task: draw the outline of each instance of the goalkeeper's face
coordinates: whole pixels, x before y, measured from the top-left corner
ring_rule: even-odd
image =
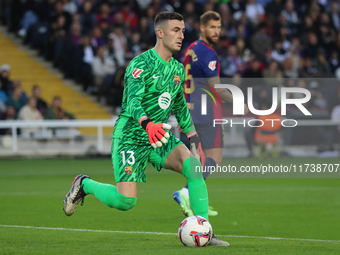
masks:
[[[184,34],[185,30],[184,21],[174,20],[169,20],[165,26],[163,32],[164,32],[162,40],[163,42],[164,47],[168,49],[171,52],[176,52],[181,50],[182,42],[184,38]]]

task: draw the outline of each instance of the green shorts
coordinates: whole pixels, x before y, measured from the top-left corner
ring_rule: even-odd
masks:
[[[179,139],[169,132],[170,136],[168,139],[168,143],[157,149],[153,149],[151,145],[138,145],[132,141],[115,138],[112,139],[112,145],[111,149],[112,161],[115,177],[116,182],[126,182],[130,181],[139,182],[146,182],[145,169],[148,161],[159,171],[163,168],[165,168],[165,161],[168,156],[172,150],[178,146],[179,144],[183,144]]]

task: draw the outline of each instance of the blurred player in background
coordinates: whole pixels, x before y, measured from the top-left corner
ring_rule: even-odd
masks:
[[[183,18],[180,14],[173,12],[161,12],[155,19],[155,29],[157,40],[155,47],[134,58],[130,63],[125,74],[125,85],[121,112],[115,125],[112,141],[112,160],[116,182],[116,186],[97,182],[85,175],[78,175],[75,179],[69,192],[66,196],[64,202],[64,213],[70,217],[87,194],[92,194],[107,206],[121,210],[128,210],[133,208],[137,201],[137,183],[146,181],[145,169],[148,160],[159,172],[163,167],[182,174],[187,178],[191,205],[196,215],[202,216],[208,220],[208,192],[201,172],[195,172],[196,167],[202,167],[196,150],[199,146],[200,141],[192,123],[183,92],[185,76],[183,65],[173,58],[172,54],[181,49],[185,29]],[[173,135],[165,132],[172,127],[166,123],[173,110],[180,127],[187,135],[190,140],[193,149],[191,153],[183,143]],[[210,245],[228,246],[227,242],[222,241],[213,236]]]
[[[213,119],[222,119],[222,104],[221,99],[228,102],[233,103],[232,95],[225,89],[215,89],[215,84],[220,84],[220,66],[218,56],[212,47],[218,41],[221,30],[221,17],[217,12],[209,11],[203,14],[200,18],[200,28],[201,34],[199,40],[192,42],[186,51],[184,59],[185,74],[186,76],[184,92],[188,107],[197,132],[202,142],[202,148],[205,155],[205,162],[202,162],[205,166],[206,171],[211,167],[221,163],[222,159],[223,145],[223,135],[224,137],[223,125],[219,125],[213,126]],[[180,206],[185,216],[189,216],[194,215],[190,205],[190,198],[187,185],[180,190],[173,193],[173,198]],[[207,115],[201,115],[201,95],[205,93],[207,100]],[[209,216],[215,216],[219,213],[209,206]],[[203,178],[206,179],[210,173],[209,171],[203,172]],[[198,82],[197,78],[201,78]],[[248,108],[245,106],[246,112]]]

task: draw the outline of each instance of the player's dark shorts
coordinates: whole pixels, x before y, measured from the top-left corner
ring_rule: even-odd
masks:
[[[115,177],[116,182],[126,182],[130,181],[137,182],[146,182],[145,167],[146,169],[147,162],[149,162],[159,171],[163,168],[165,168],[165,161],[168,156],[172,150],[178,146],[179,144],[183,144],[179,139],[169,132],[170,136],[168,139],[168,143],[159,148],[155,149],[152,148],[151,144],[145,145],[137,145],[134,141],[130,140],[125,140],[117,138],[112,138],[112,148],[111,146],[112,161]]]
[[[196,132],[197,132],[202,144],[202,148],[204,149],[219,148],[223,148],[224,134],[224,130],[223,125],[217,125],[214,127],[212,123],[208,123],[210,124],[195,124],[195,128]]]

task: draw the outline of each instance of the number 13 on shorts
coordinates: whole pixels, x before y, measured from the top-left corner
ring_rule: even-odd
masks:
[[[123,165],[126,165],[126,163],[130,165],[133,165],[135,162],[134,152],[132,151],[122,151],[120,152],[122,155],[122,161]],[[126,158],[127,157],[129,158]]]

